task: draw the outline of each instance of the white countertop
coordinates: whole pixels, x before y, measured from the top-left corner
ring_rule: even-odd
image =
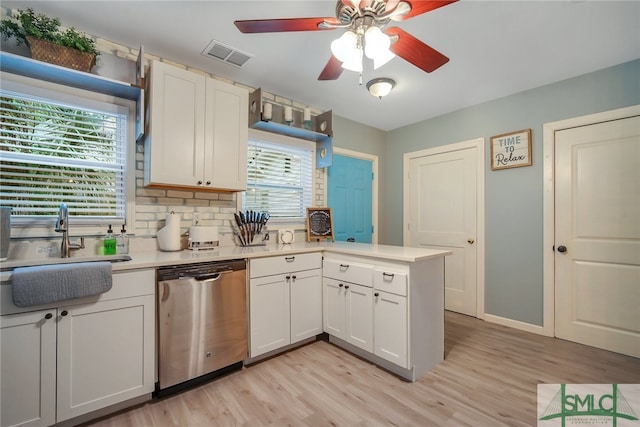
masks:
[[[129,254],[132,259],[127,261],[112,263],[113,272],[136,269],[153,268],[164,266],[203,262],[220,261],[235,259],[247,259],[281,255],[292,253],[304,253],[321,251],[377,258],[386,260],[406,262],[416,262],[451,255],[452,251],[421,248],[346,242],[331,242],[309,243],[304,242],[287,245],[275,245],[248,247],[225,246],[210,250],[199,251],[185,250],[174,252],[166,252],[154,251]],[[60,259],[45,258],[40,260],[36,259],[10,260],[2,261],[2,270],[8,270],[18,267],[57,263]],[[83,258],[79,256],[76,260],[72,257],[64,262],[73,260],[78,262],[99,260],[99,257]],[[10,278],[11,271],[4,271],[1,275],[2,282]],[[108,260],[108,256],[103,259]]]

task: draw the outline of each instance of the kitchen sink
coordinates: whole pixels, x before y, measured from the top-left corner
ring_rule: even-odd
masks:
[[[132,258],[128,255],[111,255],[103,256],[95,255],[97,256],[83,257],[55,258],[50,258],[30,259],[6,261],[2,263],[2,271],[11,270],[18,267],[27,267],[45,265],[74,263],[91,262],[101,262],[108,261],[112,263],[131,261]]]

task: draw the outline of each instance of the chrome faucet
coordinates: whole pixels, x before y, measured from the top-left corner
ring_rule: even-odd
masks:
[[[62,237],[61,250],[61,257],[66,258],[70,257],[70,251],[75,250],[84,249],[84,237],[80,237],[80,244],[70,242],[69,233],[69,226],[68,209],[65,203],[63,203],[60,205],[58,217],[56,222],[55,231],[63,233]]]

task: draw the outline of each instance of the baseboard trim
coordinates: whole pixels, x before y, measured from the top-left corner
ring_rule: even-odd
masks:
[[[484,320],[489,322],[494,323],[528,332],[531,332],[540,335],[547,335],[544,330],[543,326],[535,325],[524,322],[506,318],[486,313],[484,314]]]

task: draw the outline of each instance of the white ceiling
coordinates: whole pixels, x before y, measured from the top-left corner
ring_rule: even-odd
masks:
[[[254,87],[324,110],[332,109],[334,114],[384,130],[390,130],[479,103],[640,58],[640,1],[498,1],[464,0],[395,24],[450,58],[449,63],[429,75],[398,57],[376,71],[365,61],[364,82],[376,77],[391,77],[398,83],[391,94],[382,100],[373,97],[358,82],[358,74],[346,70],[337,81],[318,81],[317,77],[330,57],[330,42],[342,34],[342,30],[259,34],[242,34],[232,22],[236,19],[251,19],[311,17],[335,17],[335,0],[245,1],[82,1],[3,1],[2,6],[22,9],[33,7],[36,12],[60,18],[64,25],[131,47],[144,46],[146,51]],[[241,69],[201,56],[212,38],[254,56]]]

